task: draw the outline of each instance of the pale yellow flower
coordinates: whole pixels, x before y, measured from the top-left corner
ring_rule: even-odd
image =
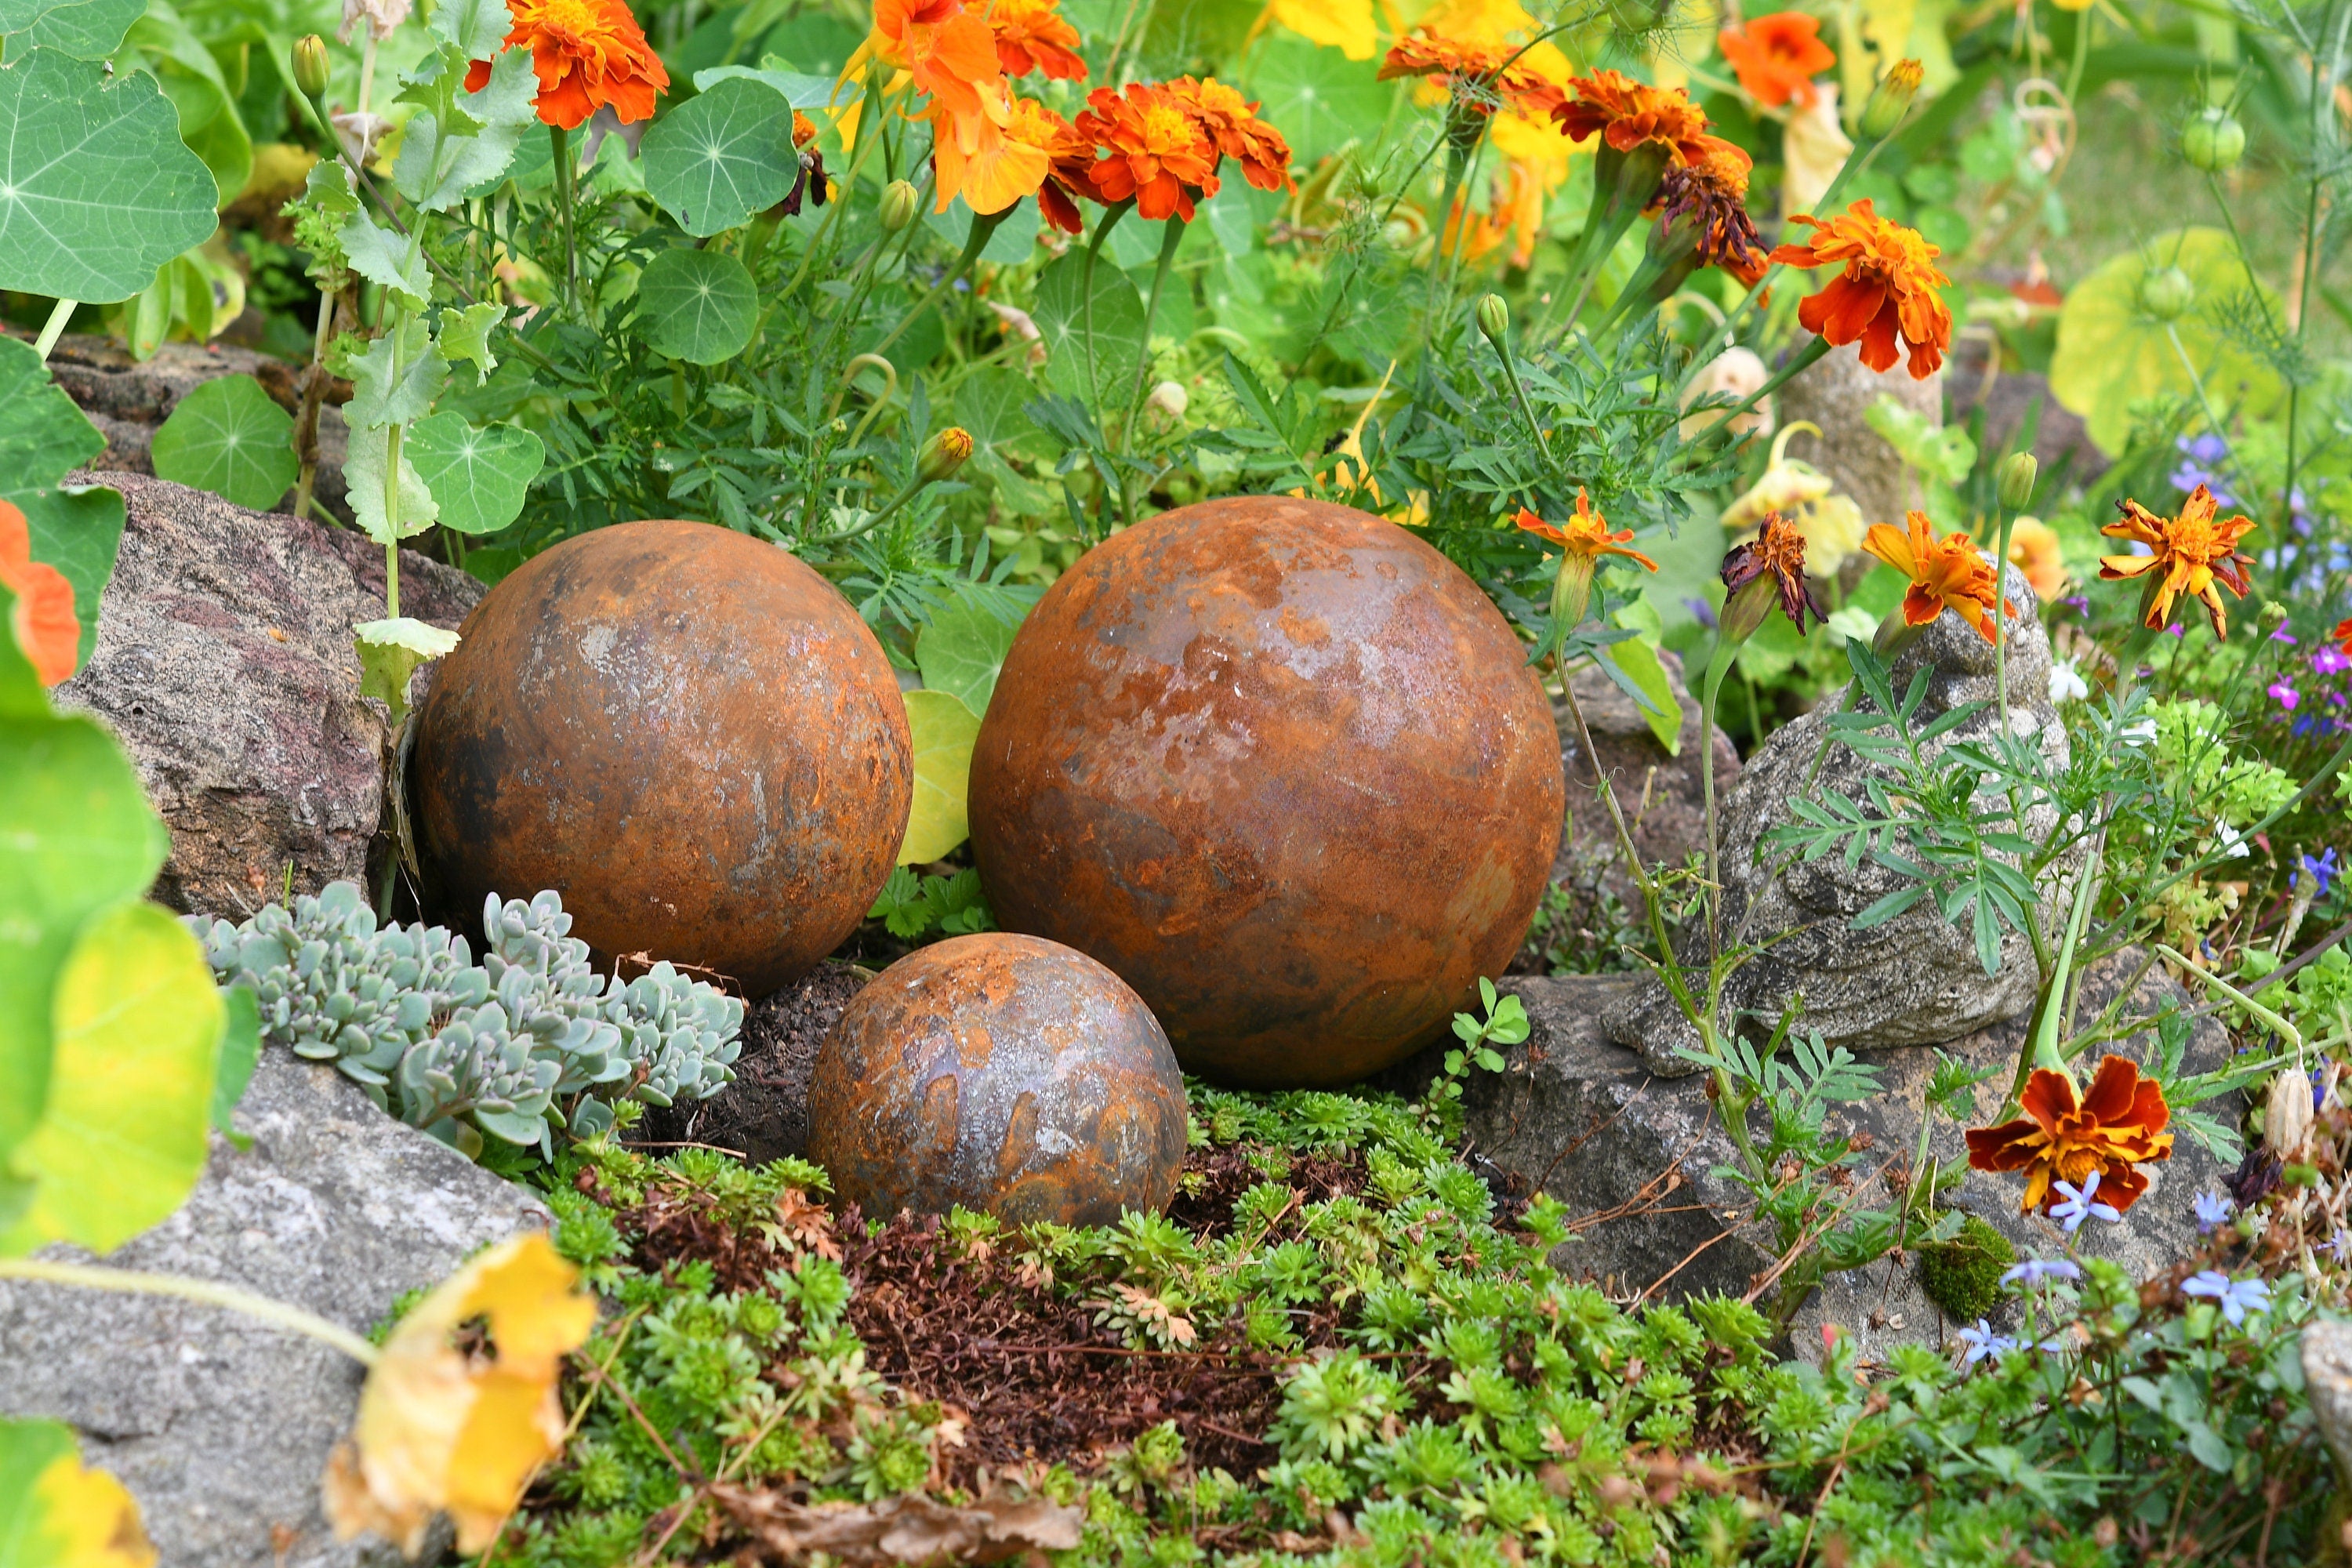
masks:
[[[1801,213],[1811,213],[1829,188],[1854,147],[1840,121],[1837,105],[1838,90],[1832,84],[1819,85],[1812,105],[1799,107],[1790,117],[1783,137],[1784,166],[1780,210],[1784,220]]]

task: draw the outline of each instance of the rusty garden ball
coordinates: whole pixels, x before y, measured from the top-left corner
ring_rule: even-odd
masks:
[[[656,520],[596,529],[534,556],[491,590],[467,618],[419,714],[412,782],[413,819],[436,910],[469,922],[489,891],[518,898],[553,888],[600,959],[640,952],[716,970],[757,997],[806,971],[855,928],[891,870],[907,826],[912,795],[912,748],[902,700],[884,650],[850,605],[814,571],[780,548],[711,524]]]
[[[819,1051],[809,1089],[810,1156],[830,1173],[836,1195],[877,1218],[906,1209],[940,1215],[958,1205],[1016,1224],[1110,1225],[1126,1210],[1159,1211],[1173,1197],[1187,1143],[1187,1110],[1181,1075],[1163,1033],[1142,1001],[1115,974],[1080,952],[1035,937],[993,931],[949,939],[897,961],[853,999]]]
[[[999,923],[1081,948],[1121,975],[1153,1009],[1187,1071],[1255,1089],[1339,1086],[1392,1065],[1439,1034],[1484,974],[1499,974],[1522,941],[1545,889],[1562,828],[1564,788],[1555,722],[1522,643],[1471,578],[1403,528],[1338,504],[1252,496],[1186,506],[1126,530],[1084,556],[1048,590],[1013,640],[979,734],[969,784],[975,858]]]

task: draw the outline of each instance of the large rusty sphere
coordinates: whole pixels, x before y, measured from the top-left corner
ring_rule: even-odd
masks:
[[[470,921],[490,891],[514,898],[556,889],[579,936],[603,958],[638,952],[715,969],[757,997],[806,971],[854,930],[889,873],[909,821],[913,752],[902,700],[884,650],[851,605],[814,571],[780,548],[719,526],[670,520],[614,525],[578,536],[533,557],[490,591],[463,624],[460,646],[443,662],[419,716],[414,774],[414,822],[440,911]]]
[[[1125,1210],[1158,1211],[1173,1196],[1187,1145],[1187,1106],[1181,1072],[1162,1031],[1140,998],[1115,974],[1082,952],[1036,937],[994,932],[952,938],[899,959],[854,998],[818,1052],[809,1091],[810,1157],[829,1172],[836,1194],[877,1218],[906,1209],[941,1215],[957,1204],[1017,1224],[1109,1225]]]
[[[969,782],[974,853],[999,923],[1077,946],[1118,972],[1152,1007],[1186,1069],[1248,1088],[1326,1087],[1351,1082],[1399,1060],[1433,1037],[1517,952],[1545,889],[1562,826],[1564,791],[1559,742],[1547,699],[1507,622],[1466,574],[1402,527],[1338,504],[1252,496],[1187,506],[1124,531],[1080,559],[1042,598],[1012,645],[979,735]]]

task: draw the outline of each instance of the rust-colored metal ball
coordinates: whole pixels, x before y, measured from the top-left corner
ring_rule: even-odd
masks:
[[[994,932],[950,939],[899,959],[854,998],[818,1052],[809,1092],[810,1157],[829,1172],[836,1194],[877,1218],[905,1209],[940,1215],[958,1205],[1018,1224],[1109,1225],[1125,1210],[1159,1211],[1173,1197],[1187,1144],[1187,1108],[1181,1075],[1163,1033],[1139,997],[1110,970],[1074,949],[1033,936]]]
[[[1544,892],[1561,830],[1565,794],[1554,720],[1520,641],[1472,579],[1402,527],[1345,507],[1278,496],[1217,500],[1168,512],[1118,534],[1065,572],[1032,613],[1013,643],[980,732],[969,778],[971,841],[999,923],[1077,946],[1112,968],[1150,1005],[1186,1069],[1229,1083],[1261,1088],[1339,1086],[1381,1069],[1429,1041],[1516,952]]]
[[[559,890],[576,934],[604,958],[640,952],[716,970],[757,997],[806,971],[854,930],[890,871],[905,833],[912,797],[912,748],[902,700],[886,654],[852,606],[814,571],[780,548],[718,526],[688,521],[641,521],[594,530],[536,555],[491,590],[467,618],[419,714],[413,781],[414,822],[438,911],[471,925],[488,893],[527,898],[542,888]]]

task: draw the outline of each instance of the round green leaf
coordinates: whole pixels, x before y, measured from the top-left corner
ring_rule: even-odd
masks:
[[[961,699],[946,691],[920,689],[905,694],[905,704],[912,738],[915,778],[910,820],[898,859],[899,865],[927,864],[947,855],[968,837],[967,794],[971,756],[981,721]]]
[[[406,453],[438,504],[440,523],[468,535],[494,532],[510,524],[520,512],[529,486],[544,467],[545,448],[539,436],[508,422],[478,428],[455,411],[443,411],[416,422],[405,443]]]
[[[2275,405],[2281,392],[2279,378],[2267,363],[2239,346],[2238,316],[2276,310],[2275,298],[2247,272],[2227,234],[2210,227],[2192,227],[2155,236],[2141,248],[2115,256],[2076,284],[2063,306],[2050,378],[2053,392],[2063,406],[2084,418],[2091,437],[2105,452],[2118,456],[2128,442],[2133,402],[2162,395],[2194,395],[2195,384],[2182,358],[2184,352],[2218,409],[2240,405],[2258,416]],[[2144,310],[2139,293],[2146,278],[2177,264],[2196,286],[2191,308],[2168,324]]]
[[[1084,251],[1074,248],[1039,275],[1033,316],[1047,351],[1046,376],[1053,388],[1095,405],[1097,401],[1122,405],[1134,379],[1143,341],[1143,303],[1132,283],[1107,260],[1097,260],[1089,291]],[[1086,309],[1088,291],[1092,296],[1091,320]]]
[[[1262,99],[1258,113],[1285,135],[1299,163],[1310,165],[1351,141],[1373,139],[1386,120],[1396,85],[1379,81],[1376,61],[1349,61],[1337,49],[1321,47],[1304,38],[1278,35],[1264,45],[1245,89],[1248,97]]]
[[[212,492],[239,506],[261,511],[274,506],[299,477],[299,463],[291,448],[292,417],[271,398],[252,375],[238,374],[204,383],[187,392],[156,432],[152,458],[157,477]]]
[[[690,234],[703,237],[740,225],[786,198],[798,169],[790,104],[772,87],[748,77],[724,79],[654,122],[643,138],[641,155],[648,193]]]
[[[125,300],[145,289],[163,264],[205,240],[215,227],[214,177],[205,164],[182,142],[177,115],[149,74],[126,72],[110,81],[100,67],[47,48],[35,48],[0,69],[0,289],[103,303]]]
[[[11,1156],[15,1174],[39,1182],[31,1207],[0,1239],[0,1254],[21,1254],[59,1239],[106,1252],[167,1216],[184,1201],[203,1169],[226,1009],[199,942],[171,912],[153,903],[125,901],[89,921],[58,975],[52,1011],[54,1055],[44,1117]]]
[[[960,600],[941,609],[923,629],[917,642],[916,658],[926,689],[956,696],[974,713],[984,714],[1006,654],[1019,627],[1020,607],[1012,607],[1009,619],[990,605]]]
[[[738,258],[720,252],[680,248],[664,252],[646,266],[638,282],[639,328],[649,346],[665,356],[710,365],[730,358],[747,347],[757,321],[758,302],[751,275]]]

